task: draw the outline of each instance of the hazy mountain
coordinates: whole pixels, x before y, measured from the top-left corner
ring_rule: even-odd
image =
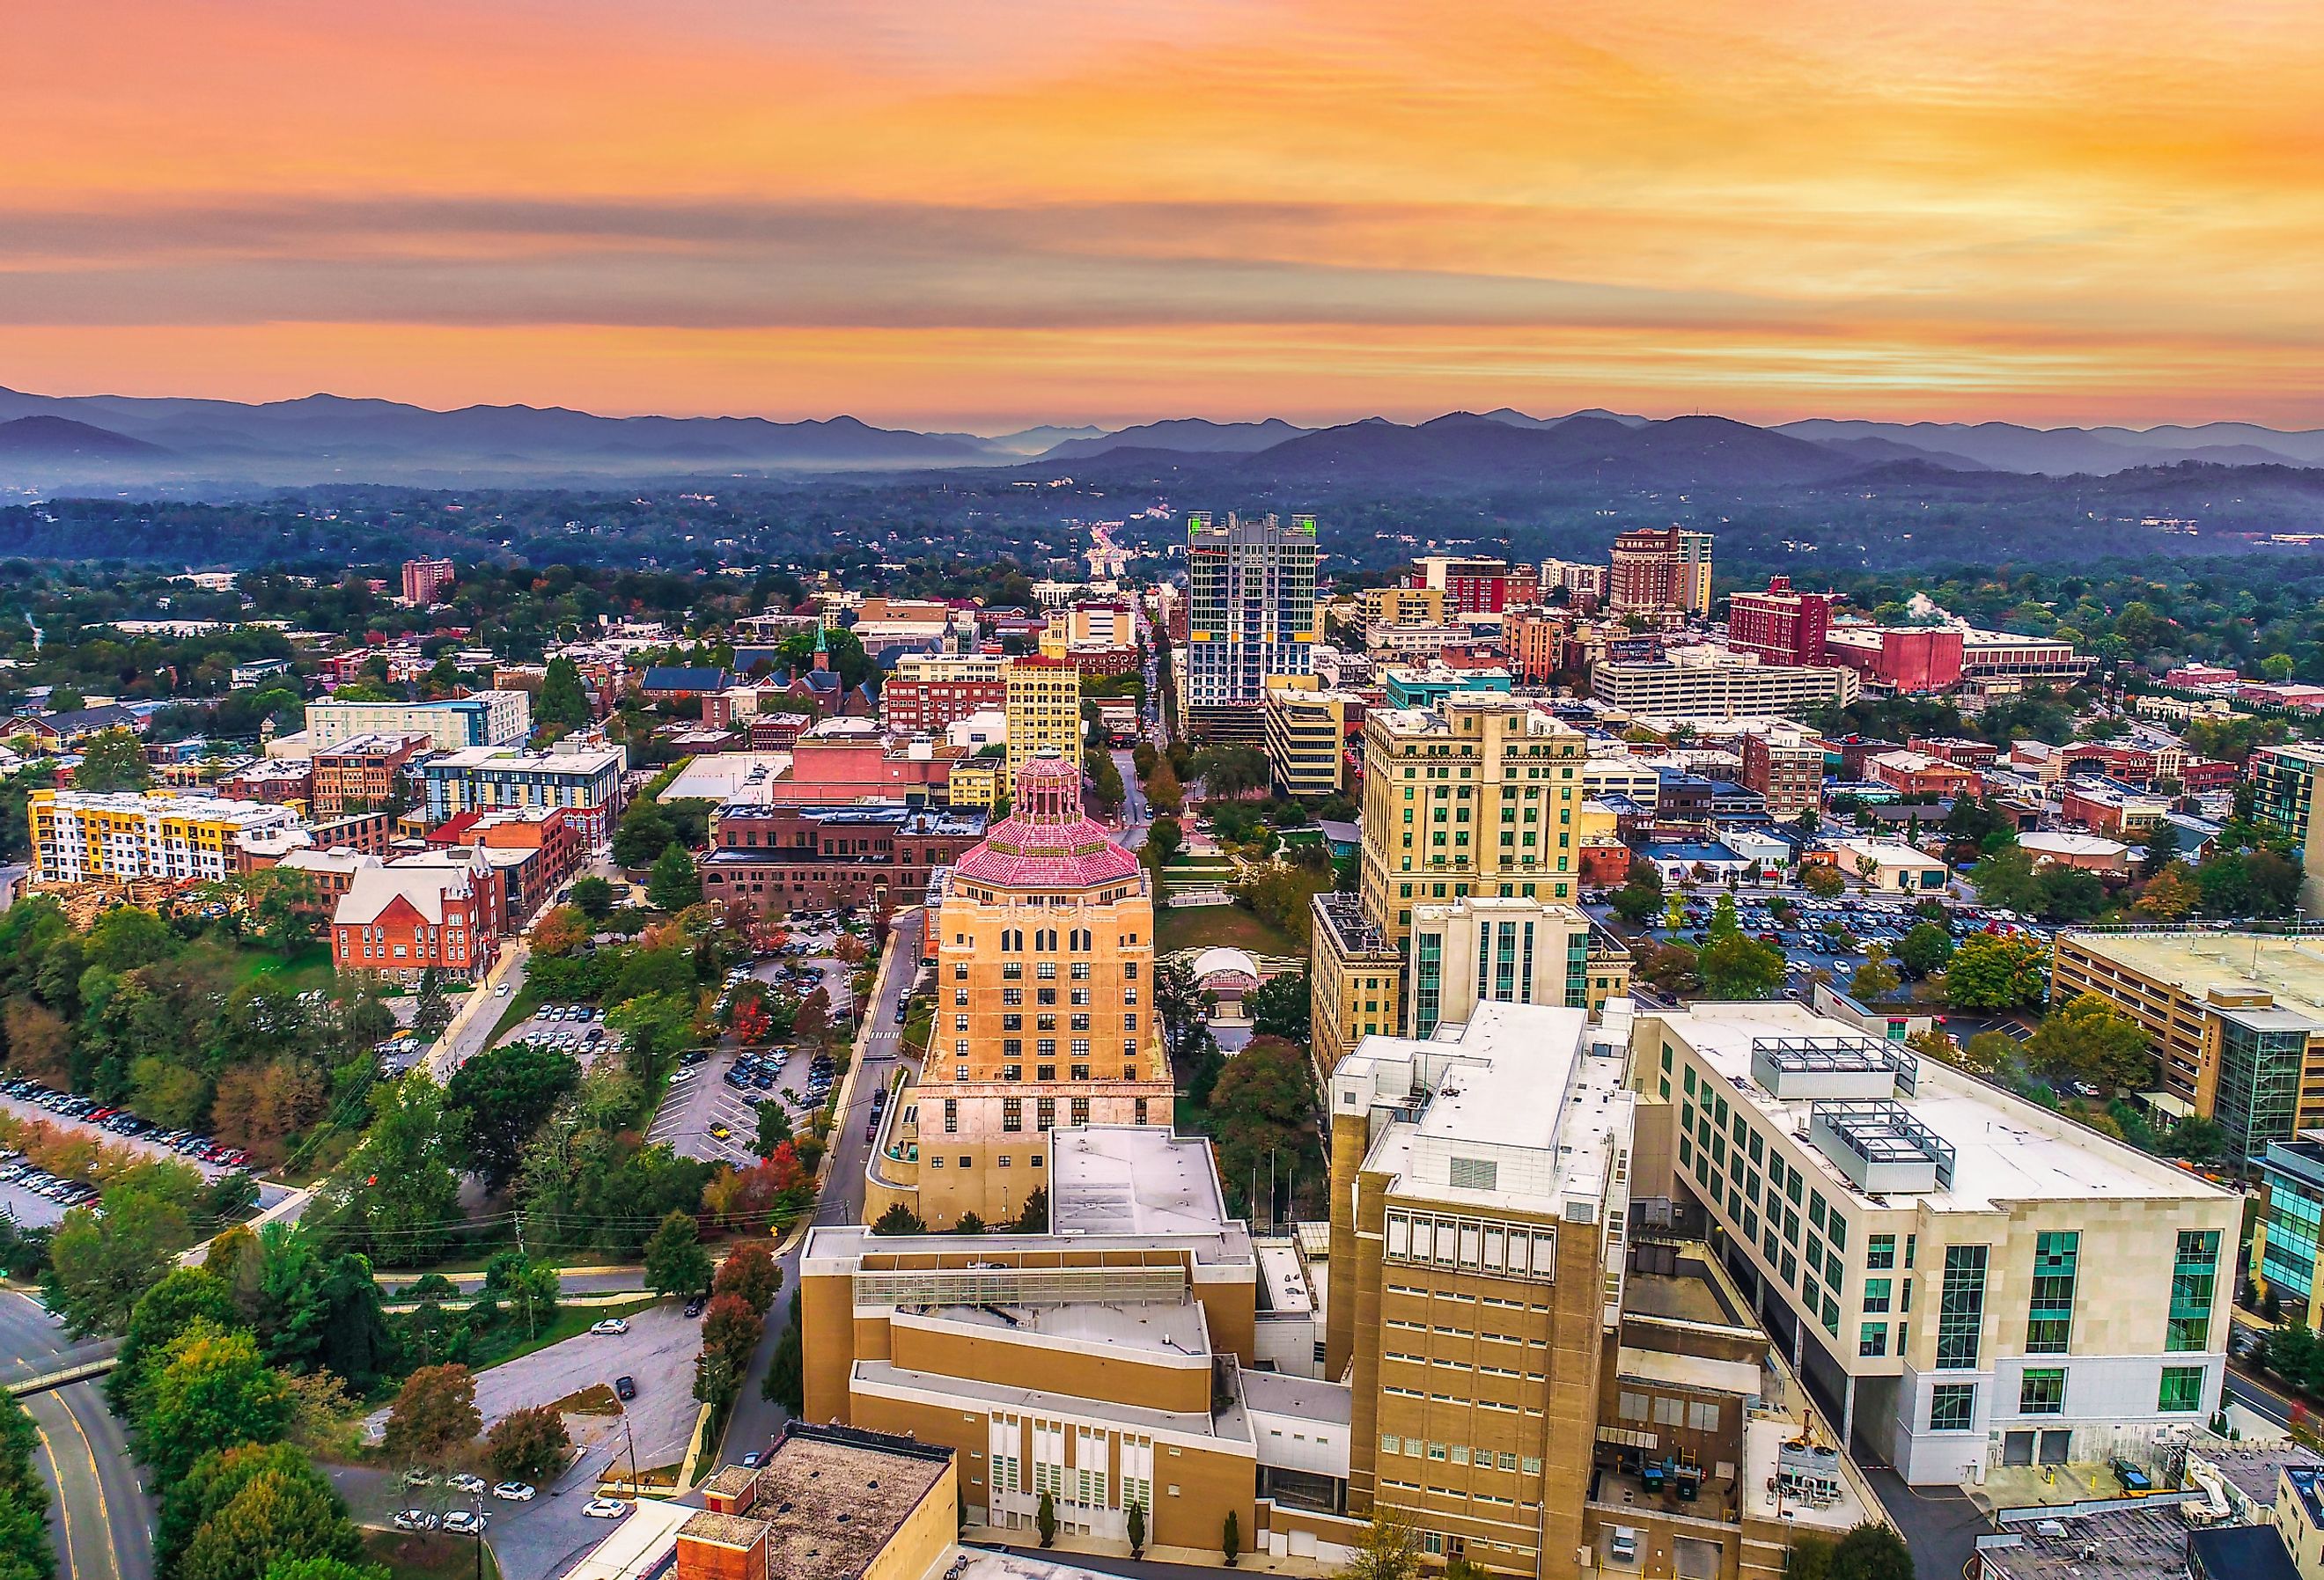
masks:
[[[1042,454],[1065,442],[1108,437],[1109,430],[1094,425],[1068,426],[1044,425],[979,440],[987,448],[1000,455],[1031,457]]]
[[[154,445],[105,429],[52,415],[34,414],[0,422],[0,457],[41,461],[73,460],[79,461],[160,457],[165,453]]]
[[[1859,420],[1815,419],[1779,425],[1776,431],[1821,443],[1877,438],[1938,457],[1949,454],[1992,469],[2055,476],[2110,474],[2128,468],[2193,461],[2227,465],[2324,465],[2324,432],[2282,433],[2238,422],[2149,430],[2061,428],[2044,430],[2002,422],[1893,424]]]
[[[1506,406],[1483,414],[1486,419],[1516,427],[1544,429],[1552,428],[1578,418],[1591,418],[1609,420],[1631,428],[1645,426],[1650,420],[1638,416],[1617,413],[1602,409],[1591,408],[1554,418],[1536,418]]]
[[[1077,458],[1124,448],[1204,453],[1246,453],[1262,450],[1286,439],[1310,431],[1277,418],[1259,422],[1216,422],[1204,419],[1177,419],[1131,427],[1098,437],[1067,440],[1043,453],[1038,458],[1044,461]]]

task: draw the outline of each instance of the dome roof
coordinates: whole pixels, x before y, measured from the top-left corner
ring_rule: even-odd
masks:
[[[1259,979],[1259,969],[1257,960],[1246,951],[1233,947],[1213,947],[1204,949],[1192,963],[1192,971],[1198,984],[1207,985],[1215,978],[1240,976],[1248,978],[1250,984],[1256,985]]]
[[[1026,888],[1089,887],[1139,877],[1140,871],[1136,858],[1082,810],[1080,767],[1058,756],[1045,754],[1028,761],[1016,775],[1012,812],[958,860],[954,873],[1000,887]]]

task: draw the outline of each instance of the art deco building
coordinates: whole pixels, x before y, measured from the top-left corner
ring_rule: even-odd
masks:
[[[874,1185],[886,1184],[890,1199],[910,1199],[928,1224],[945,1226],[972,1210],[989,1224],[1014,1218],[1044,1178],[1049,1131],[1066,1125],[1171,1125],[1174,1087],[1153,1010],[1153,897],[1148,874],[1083,810],[1079,764],[1053,755],[1029,760],[1017,777],[1014,810],[949,872],[937,913],[937,1012],[920,1084],[908,1092],[916,1114],[917,1154],[884,1160]]]

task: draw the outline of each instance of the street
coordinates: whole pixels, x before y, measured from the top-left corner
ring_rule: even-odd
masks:
[[[38,1465],[52,1495],[50,1526],[60,1575],[115,1580],[152,1580],[154,1501],[142,1483],[140,1467],[130,1454],[124,1429],[107,1409],[99,1382],[90,1381],[32,1396],[23,1401],[39,1433]],[[31,1296],[13,1289],[0,1295],[0,1350],[21,1366],[49,1371],[73,1350],[67,1334]]]
[[[915,907],[897,914],[864,1018],[858,1024],[857,1068],[842,1089],[847,1104],[836,1117],[830,1139],[830,1168],[812,1220],[819,1224],[858,1222],[863,1199],[868,1148],[863,1135],[874,1087],[891,1080],[902,1059],[894,1009],[918,978],[925,912]],[[715,1465],[737,1461],[744,1453],[769,1446],[787,1418],[784,1409],[762,1398],[761,1389],[786,1321],[789,1297],[798,1285],[799,1255],[805,1236],[800,1233],[781,1254],[782,1289],[729,1421]]]

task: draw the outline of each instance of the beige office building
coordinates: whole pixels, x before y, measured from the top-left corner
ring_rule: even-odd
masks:
[[[1639,662],[1601,661],[1591,665],[1589,688],[1594,699],[1630,714],[1665,718],[1729,718],[1776,715],[1857,701],[1862,683],[1855,670],[1840,667],[1764,664],[1723,649],[1705,646],[1678,649],[1663,660]]]
[[[1365,917],[1360,895],[1326,892],[1311,901],[1311,1050],[1321,1086],[1342,1058],[1367,1036],[1402,1034],[1405,957],[1385,933]]]
[[[1317,799],[1337,795],[1345,789],[1349,720],[1362,714],[1363,700],[1351,692],[1323,688],[1314,676],[1276,677],[1267,687],[1264,704],[1266,751],[1278,788],[1293,798]]]
[[[1412,1038],[1432,1038],[1440,1026],[1464,1022],[1480,1003],[1545,1004],[1601,1012],[1608,999],[1628,993],[1631,956],[1616,938],[1593,928],[1587,916],[1573,905],[1518,897],[1474,896],[1414,907],[1402,1028]]]

